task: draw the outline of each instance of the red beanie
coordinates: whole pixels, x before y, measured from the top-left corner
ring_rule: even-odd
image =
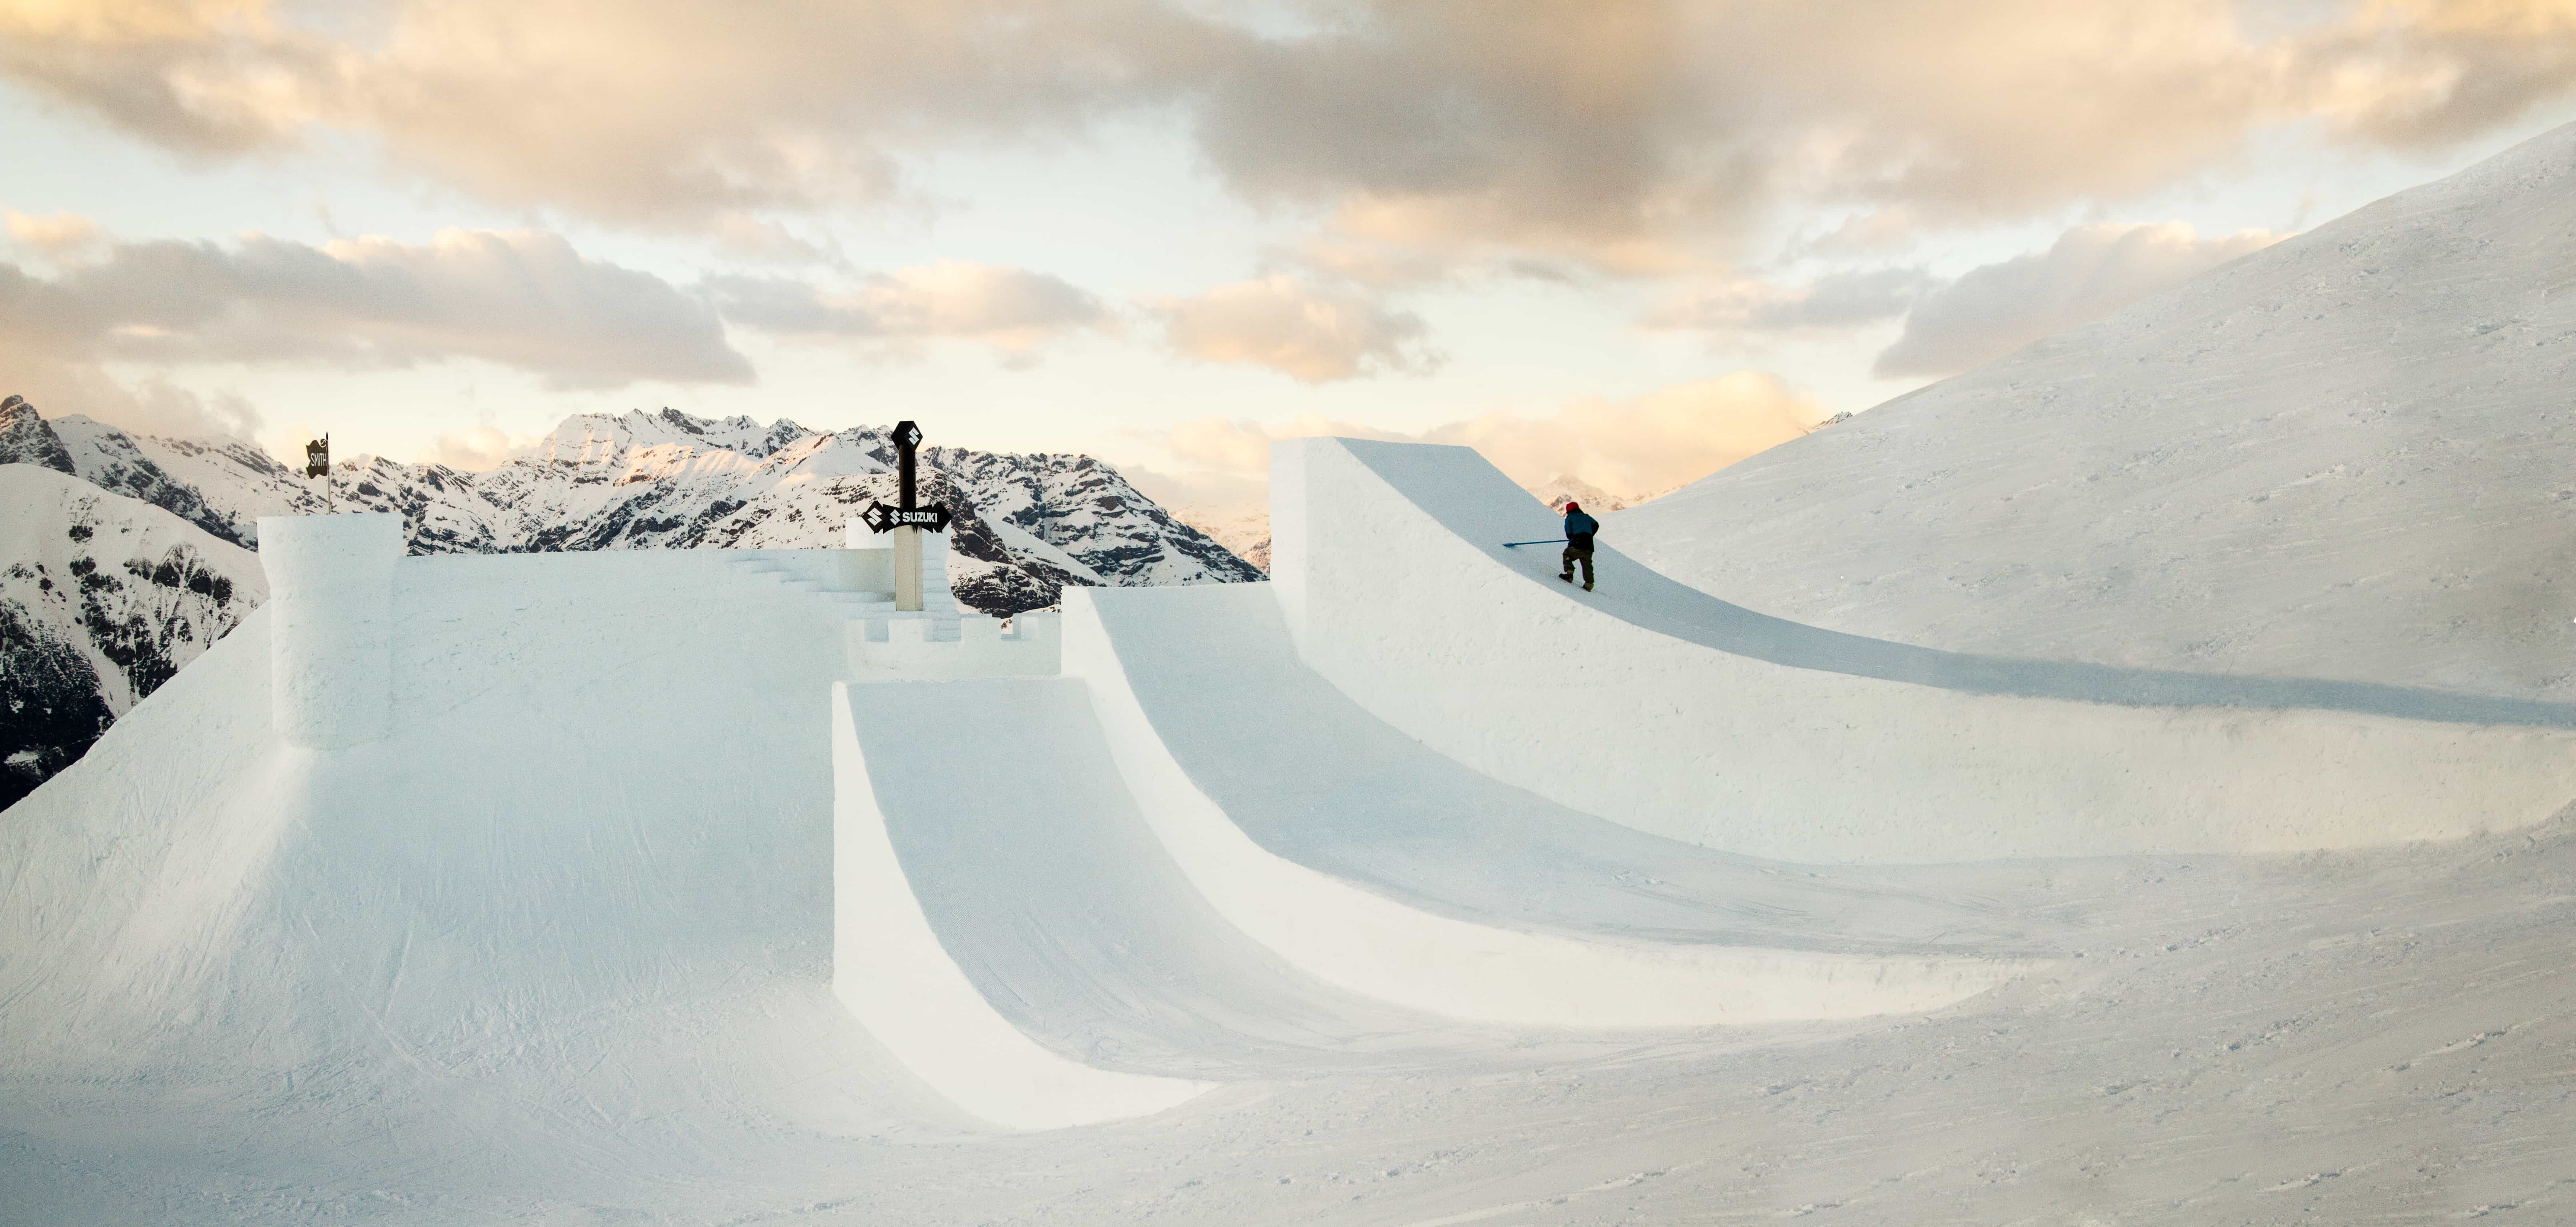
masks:
[[[1569,499],[1564,506],[1564,510],[1571,512],[1581,510],[1579,503]]]

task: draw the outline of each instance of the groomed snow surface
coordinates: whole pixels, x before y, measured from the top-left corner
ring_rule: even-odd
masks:
[[[1904,777],[1843,782],[1891,817],[1799,862],[1728,846],[1762,824],[1688,832],[1616,802],[1619,773],[1721,729],[1680,708],[1545,722],[1566,788],[1518,787],[1403,730],[1400,694],[1560,636],[1661,633],[1699,667],[1778,670],[1754,703],[1843,702],[1849,686],[1910,687],[1931,703],[2033,705],[2054,721],[2235,718],[2228,755],[2310,752],[2318,731],[2177,682],[2164,707],[1872,675],[1883,648],[1790,665],[1652,628],[1720,610],[1606,552],[1603,593],[1580,595],[1471,535],[1529,500],[1468,452],[1323,440],[1285,445],[1280,585],[1076,593],[1059,677],[856,682],[827,603],[703,552],[414,558],[369,571],[362,518],[314,525],[278,596],[0,823],[1,1222],[1712,1222],[2283,1221],[2563,1215],[2576,1049],[2564,948],[2576,834],[2548,811],[2418,782],[2402,820],[2306,831],[2326,853],[2134,846],[2133,822],[2090,828],[2080,806],[2053,813],[2062,847],[2120,855],[1902,859],[1879,847],[1903,832]],[[1383,583],[1374,686],[1335,685],[1335,638],[1372,544],[1317,514],[1382,499],[1450,553],[1464,604],[1427,610]],[[2526,705],[2486,723],[2345,710],[2334,725],[2393,761],[2426,748],[2558,771],[2567,731]],[[280,732],[364,682],[273,693],[381,649],[385,737],[344,748],[300,748]],[[276,640],[279,613],[360,601],[380,584],[392,632],[310,651]]]

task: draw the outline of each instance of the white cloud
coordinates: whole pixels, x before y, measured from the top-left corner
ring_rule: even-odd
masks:
[[[1046,341],[1073,331],[1115,332],[1119,321],[1097,297],[1058,277],[1013,267],[945,261],[869,277],[848,288],[828,289],[786,278],[731,276],[710,278],[708,284],[728,321],[779,334],[875,340],[961,339],[981,342],[1013,354],[1025,354]]]
[[[1171,509],[1192,508],[1219,519],[1266,513],[1266,470],[1259,474],[1202,470],[1176,473],[1143,464],[1119,463],[1116,468],[1135,487],[1158,504]]]
[[[129,360],[150,363],[291,363],[390,368],[454,358],[479,359],[528,371],[554,387],[613,387],[641,380],[744,383],[752,368],[728,343],[713,307],[651,274],[583,257],[553,233],[449,230],[418,246],[380,237],[338,241],[319,247],[252,234],[233,246],[169,241],[125,244],[47,280],[0,263],[0,333],[50,347],[62,360]]]
[[[1827,414],[1772,374],[1738,372],[1625,399],[1592,398],[1537,417],[1499,411],[1409,434],[1309,414],[1278,424],[1210,417],[1182,424],[1167,432],[1164,443],[1176,458],[1208,475],[1199,482],[1212,490],[1218,477],[1256,478],[1267,471],[1270,444],[1286,438],[1333,436],[1473,446],[1520,485],[1535,485],[1559,476],[1573,477],[1630,500],[1669,490],[1811,430]]]
[[[252,442],[266,424],[258,410],[240,394],[225,392],[206,397],[152,376],[127,387],[93,365],[63,361],[54,354],[30,350],[0,337],[0,394],[21,395],[49,419],[82,414],[135,433],[177,438],[230,437]]]
[[[718,216],[709,226],[715,250],[738,260],[770,265],[815,265],[846,268],[847,262],[835,244],[807,239],[777,220],[736,212]]]
[[[906,161],[968,145],[1077,139],[1104,118],[1178,110],[1211,166],[1241,198],[1289,203],[1324,217],[1324,253],[1355,274],[1421,277],[1443,262],[1561,263],[1630,276],[1725,267],[1733,246],[1787,209],[1859,210],[1855,244],[1931,227],[2013,220],[2158,189],[2241,156],[2252,135],[2312,121],[2355,143],[2415,149],[2465,139],[2576,90],[2576,9],[2563,0],[2404,0],[2256,7],[2220,0],[2071,4],[2024,0],[1824,0],[1753,7],[1656,0],[1515,4],[1334,0],[1289,34],[1226,6],[1176,0],[1067,4],[1038,0],[781,0],[777,3],[393,0],[359,20],[258,0],[96,0],[0,8],[0,78],[170,148],[227,157],[287,146],[321,129],[357,135],[405,170],[512,207],[559,208],[621,223],[714,228],[726,217],[899,201]]]
[[[1365,293],[1320,287],[1286,275],[1222,285],[1194,297],[1154,299],[1145,304],[1164,324],[1166,341],[1174,351],[1202,362],[1264,366],[1310,384],[1385,372],[1423,373],[1442,360],[1423,346],[1426,327],[1417,315],[1385,309]]]
[[[1644,322],[1648,328],[1726,332],[1842,332],[1902,315],[1936,280],[1923,268],[1885,268],[1828,274],[1800,287],[1784,287],[1757,279],[1735,279],[1685,295],[1649,313]]]
[[[1874,372],[1881,377],[1953,374],[1998,358],[2042,337],[2103,318],[2148,295],[2176,286],[2208,269],[2277,242],[2288,235],[2252,230],[2203,240],[2188,223],[2128,225],[2104,224],[2069,229],[2049,250],[1979,267],[1915,302],[1900,338],[1879,356]]]
[[[12,209],[5,213],[8,233],[13,241],[52,257],[59,258],[78,254],[104,241],[106,237],[104,229],[91,219],[63,211],[44,216],[31,216]]]

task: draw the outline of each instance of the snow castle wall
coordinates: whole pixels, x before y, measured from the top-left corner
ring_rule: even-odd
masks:
[[[273,718],[279,734],[289,745],[326,750],[381,740],[389,730],[393,633],[391,590],[394,567],[405,551],[400,517],[390,512],[340,515],[263,517],[258,520],[259,559],[268,579]]]
[[[1942,653],[1768,618],[1675,583],[1601,543],[1598,593],[1558,583],[1558,545],[1503,549],[1503,542],[1561,537],[1558,518],[1469,448],[1306,438],[1273,449],[1274,585],[1300,657],[1374,715],[1462,764],[1567,806],[1657,834],[1744,854],[1815,863],[1917,863],[2034,856],[2273,851],[2357,847],[2511,829],[2543,820],[2576,797],[2576,734],[2552,706],[2321,682],[2176,674]]]

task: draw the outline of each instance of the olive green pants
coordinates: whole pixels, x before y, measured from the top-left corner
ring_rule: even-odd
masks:
[[[1593,551],[1588,548],[1581,548],[1569,545],[1562,553],[1563,568],[1562,577],[1571,582],[1578,560],[1581,566],[1583,577],[1583,586],[1587,589],[1593,588],[1594,582]]]

